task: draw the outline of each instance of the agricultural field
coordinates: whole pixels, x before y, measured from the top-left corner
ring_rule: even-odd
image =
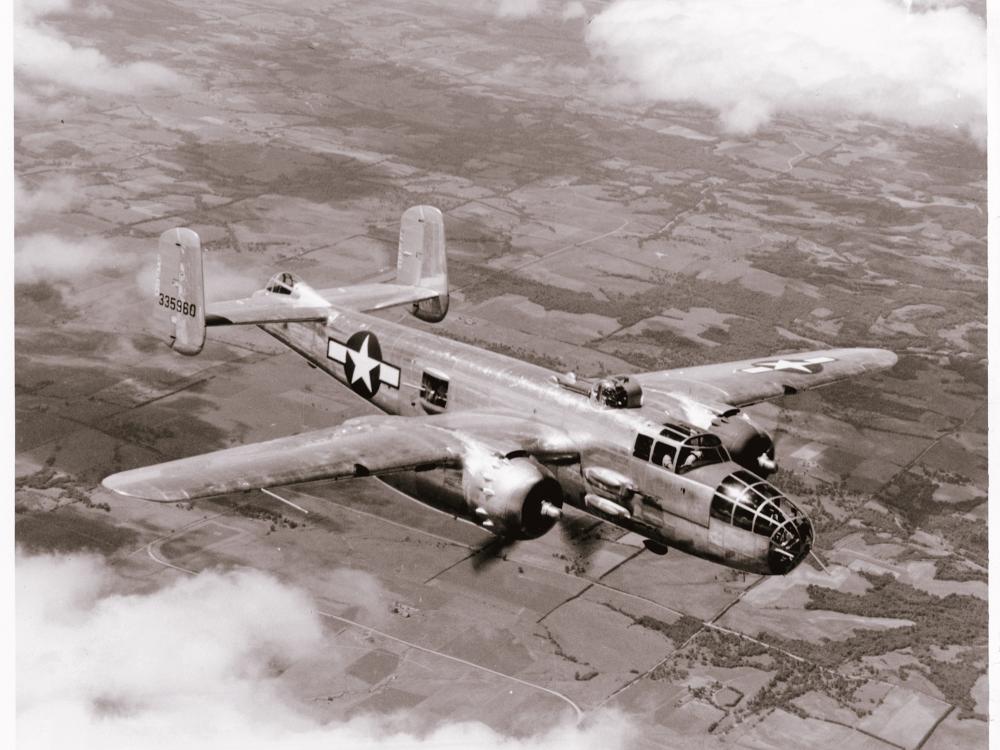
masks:
[[[323,622],[325,650],[284,665],[279,684],[296,711],[320,723],[405,714],[423,728],[470,720],[515,737],[612,708],[639,728],[638,746],[771,747],[792,737],[815,748],[962,748],[986,746],[987,508],[985,154],[965,137],[884,121],[777,117],[750,138],[724,133],[712,113],[694,104],[636,104],[599,97],[593,84],[568,85],[569,69],[589,64],[576,19],[499,20],[466,3],[192,2],[109,3],[110,15],[67,13],[45,19],[65,35],[157,61],[178,76],[168,91],[91,92],[68,102],[49,100],[41,87],[14,103],[19,260],[15,290],[16,538],[22,554],[96,552],[138,593],[212,570],[254,569],[307,592]],[[188,225],[203,237],[209,299],[247,295],[278,270],[291,270],[318,288],[392,276],[400,213],[418,202],[438,205],[445,214],[452,299],[447,321],[431,327],[399,311],[383,313],[406,324],[581,376],[639,372],[825,347],[872,346],[895,350],[900,363],[887,373],[753,407],[753,417],[776,434],[781,469],[772,480],[806,506],[817,527],[819,561],[780,579],[739,574],[675,551],[656,558],[633,536],[586,520],[494,556],[486,532],[420,506],[371,479],[286,488],[292,507],[258,492],[174,506],[127,501],[100,488],[100,478],[119,470],[338,423],[372,409],[257,330],[216,329],[198,358],[177,357],[145,327],[157,236],[169,227]],[[66,244],[57,259],[44,249],[54,238]]]

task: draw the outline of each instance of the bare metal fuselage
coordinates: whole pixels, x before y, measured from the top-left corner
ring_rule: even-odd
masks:
[[[365,314],[334,308],[326,322],[264,324],[260,327],[346,386],[354,386],[336,348],[358,333],[372,333],[379,344],[382,371],[399,370],[379,385],[374,394],[361,394],[385,413],[412,417],[442,410],[426,400],[427,377],[447,383],[446,413],[485,409],[537,420],[573,436],[579,448],[578,457],[546,464],[563,489],[565,502],[662,545],[672,547],[734,568],[763,574],[788,572],[789,565],[774,566],[773,540],[712,517],[711,506],[721,482],[741,468],[731,461],[717,462],[680,475],[632,455],[638,433],[657,433],[665,416],[653,408],[609,409],[580,394],[559,386],[551,370]],[[436,469],[382,477],[383,481],[426,504],[474,523],[480,522],[463,495],[461,469]],[[627,477],[637,490],[626,514],[609,513],[587,500],[594,497],[588,468]]]

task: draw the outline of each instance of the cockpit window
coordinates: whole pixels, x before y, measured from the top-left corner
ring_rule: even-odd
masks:
[[[654,442],[652,438],[646,435],[638,434],[636,440],[633,453],[633,456],[642,460],[648,461],[650,457],[650,453]]]
[[[681,474],[701,466],[725,462],[730,459],[718,436],[710,434],[700,434],[689,437],[680,448],[677,455],[676,468],[677,473]]]
[[[708,433],[694,435],[690,429],[678,425],[664,424],[657,439],[641,434],[637,436],[633,454],[637,458],[680,474],[702,466],[724,462],[730,459],[718,436]]]
[[[662,442],[657,442],[652,453],[651,463],[657,466],[661,466],[669,469],[672,465],[675,454],[675,447],[669,444]]]

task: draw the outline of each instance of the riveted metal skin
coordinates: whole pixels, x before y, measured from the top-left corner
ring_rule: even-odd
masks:
[[[449,388],[446,412],[458,418],[465,411],[509,416],[511,420],[540,423],[569,439],[563,451],[532,449],[527,457],[512,461],[501,458],[503,453],[524,448],[515,441],[506,446],[489,440],[491,416],[481,417],[462,427],[483,443],[483,457],[461,469],[444,468],[386,476],[383,481],[432,506],[468,520],[504,537],[531,538],[548,531],[555,519],[538,514],[541,500],[532,504],[534,522],[527,522],[518,512],[533,489],[545,478],[548,490],[536,490],[558,507],[566,503],[663,545],[745,571],[763,574],[788,573],[803,557],[775,553],[767,538],[730,525],[714,524],[709,512],[715,489],[723,478],[744,467],[728,460],[677,474],[632,457],[632,447],[638,433],[658,434],[663,413],[655,409],[608,409],[581,394],[560,387],[553,371],[362,313],[337,309],[326,323],[268,324],[263,329],[350,388],[350,376],[343,365],[327,356],[327,342],[330,337],[344,339],[364,331],[378,339],[382,361],[400,371],[399,388],[379,388],[368,400],[386,413],[418,417],[427,415],[419,397],[424,371],[447,375]],[[546,458],[558,454],[558,460],[551,465]],[[504,440],[509,440],[510,430],[503,429]]]

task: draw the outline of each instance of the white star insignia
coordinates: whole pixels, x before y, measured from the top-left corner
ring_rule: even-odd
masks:
[[[779,359],[772,361],[758,363],[751,367],[742,369],[742,372],[753,373],[758,373],[788,370],[809,374],[813,374],[817,371],[811,368],[811,366],[825,363],[835,361],[833,357],[815,357],[801,360]]]
[[[371,358],[368,353],[369,345],[369,337],[366,336],[358,351],[347,349],[347,355],[353,363],[354,369],[351,379],[352,384],[359,381],[363,381],[367,390],[372,392],[371,372],[380,364],[379,360]]]

